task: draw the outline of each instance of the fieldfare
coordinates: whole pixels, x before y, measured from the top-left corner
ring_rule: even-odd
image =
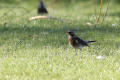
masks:
[[[68,41],[71,46],[75,48],[75,55],[77,55],[76,49],[79,48],[81,52],[82,48],[82,47],[87,46],[89,46],[88,43],[97,42],[95,41],[85,41],[81,39],[77,36],[75,34],[73,31],[68,30],[66,33],[67,33],[68,37]]]
[[[41,0],[39,0],[39,3],[37,11],[38,14],[47,14],[48,12],[44,5],[43,1]]]

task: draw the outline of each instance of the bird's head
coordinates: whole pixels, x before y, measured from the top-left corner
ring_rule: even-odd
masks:
[[[43,0],[39,0],[39,7],[44,8],[44,5]]]
[[[73,31],[69,30],[65,32],[67,33],[65,34],[71,35],[69,36],[74,36],[75,34]]]

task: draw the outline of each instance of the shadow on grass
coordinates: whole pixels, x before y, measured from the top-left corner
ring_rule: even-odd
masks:
[[[108,33],[110,37],[110,35],[119,36],[120,36],[119,34],[120,32],[120,28],[114,28],[106,26],[107,27],[99,27],[95,28],[87,27],[79,27],[75,28],[74,26],[66,27],[56,28],[48,27],[50,28],[46,27],[37,26],[33,26],[31,27],[0,27],[0,34],[2,40],[2,38],[6,38],[5,41],[8,41],[10,39],[20,39],[24,38],[24,39],[29,41],[33,39],[33,38],[35,35],[38,39],[39,37],[43,38],[43,44],[49,44],[60,41],[60,43],[64,43],[65,38],[67,38],[67,35],[66,37],[65,32],[68,30],[72,30],[76,31],[77,34],[79,31],[79,34],[85,33],[85,36],[82,37],[87,38],[88,38],[92,37],[92,34],[96,34],[98,34],[98,35],[102,33],[102,37],[105,38],[106,33],[108,36]],[[88,33],[93,33],[91,34]],[[65,42],[66,44],[66,41]]]
[[[41,33],[46,32],[54,34],[61,34],[62,35],[63,33],[64,35],[67,30],[71,30],[76,31],[82,33],[83,32],[87,33],[85,32],[93,32],[94,34],[95,31],[99,33],[104,33],[105,34],[106,33],[113,34],[117,35],[120,31],[120,29],[118,26],[117,28],[115,27],[116,28],[108,26],[102,27],[85,27],[87,26],[83,27],[79,27],[69,26],[62,27],[57,29],[58,28],[54,28],[50,27],[52,28],[38,26],[26,27],[28,26],[24,27],[13,27],[11,26],[7,27],[1,26],[0,29],[0,35],[3,35],[4,33],[8,34],[15,33],[20,35],[23,34],[31,35],[35,34],[39,35]]]
[[[120,30],[119,26],[118,28],[107,27],[109,26],[103,27],[92,28],[90,27],[77,27],[77,28],[73,26],[69,26],[65,27],[58,26],[58,28],[54,27],[43,27],[43,25],[41,26],[36,26],[26,27],[28,26],[22,27],[18,26],[16,27],[8,26],[10,27],[1,26],[0,29],[0,38],[1,38],[0,42],[0,46],[4,46],[4,45],[8,47],[9,46],[13,46],[14,50],[21,49],[18,47],[25,48],[44,48],[51,47],[55,48],[64,47],[64,49],[68,48],[67,35],[65,35],[65,31],[69,30],[74,30],[79,37],[79,34],[82,39],[91,40],[97,40],[97,42],[98,43],[92,44],[96,46],[96,51],[98,46],[99,47],[102,46],[102,49],[107,47],[109,48],[113,48],[114,50],[114,45],[116,45],[116,42],[109,39],[113,38],[112,35],[114,36],[114,39],[120,36]],[[109,56],[108,51],[108,50],[104,53]],[[107,41],[104,40],[107,39]]]

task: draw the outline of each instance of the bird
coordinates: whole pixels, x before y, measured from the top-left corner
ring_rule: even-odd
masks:
[[[39,0],[39,3],[37,11],[38,14],[48,14],[48,12],[44,5],[43,0]]]
[[[67,30],[69,31],[66,31],[67,36],[68,34],[68,39],[69,45],[71,45],[74,49],[75,47],[75,55],[77,55],[76,49],[79,48],[80,50],[81,51],[84,46],[89,46],[88,43],[97,42],[95,41],[86,41],[79,38],[72,30]]]

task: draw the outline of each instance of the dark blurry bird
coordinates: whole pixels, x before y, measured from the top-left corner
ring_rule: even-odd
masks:
[[[37,11],[38,14],[47,14],[48,12],[44,5],[43,0],[39,0],[39,3]]]
[[[79,48],[81,52],[82,47],[87,46],[89,46],[88,43],[97,42],[95,41],[85,41],[76,36],[74,32],[69,30],[66,32],[68,35],[68,41],[71,46],[75,48],[75,55],[77,55],[76,48]]]

